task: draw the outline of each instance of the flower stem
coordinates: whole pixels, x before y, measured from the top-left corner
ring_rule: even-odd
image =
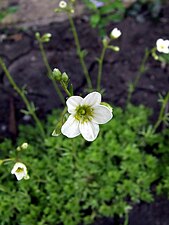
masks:
[[[66,93],[70,98],[72,95],[68,89],[66,85],[63,81],[60,81],[60,83]]]
[[[160,124],[163,120],[165,112],[165,109],[169,101],[169,92],[168,92],[163,101],[162,104],[158,119],[154,126],[154,131],[156,131],[156,130],[159,126]]]
[[[103,47],[100,58],[98,59],[99,65],[98,69],[97,84],[97,90],[100,91],[101,87],[101,78],[102,74],[103,62],[105,54],[107,47],[106,45],[103,45]]]
[[[139,68],[138,73],[132,85],[132,87],[129,91],[128,95],[127,104],[131,101],[131,97],[136,88],[136,86],[137,86],[140,79],[142,75],[146,70],[145,63],[146,63],[149,56],[151,52],[151,50],[150,52],[147,48],[145,51],[145,54],[142,60],[141,64]]]
[[[9,158],[1,160],[0,161],[0,165],[6,162],[15,161],[15,158]]]
[[[77,32],[74,22],[70,14],[71,13],[67,13],[70,24],[74,38],[75,44],[76,44],[77,54],[79,57],[82,68],[87,81],[88,86],[91,90],[92,88],[92,84],[91,80],[86,64],[84,60],[84,54],[81,49],[80,43]]]
[[[129,221],[129,216],[127,211],[125,214],[125,218],[124,225],[128,225]]]
[[[51,75],[52,71],[49,64],[44,48],[42,42],[38,37],[37,40],[39,44],[40,51],[42,55],[43,61],[46,67],[48,74],[49,79],[50,77],[50,73]],[[64,97],[58,86],[58,85],[55,80],[51,79],[54,87],[60,99],[63,104],[65,103]]]
[[[14,89],[20,96],[25,104],[30,115],[32,116],[36,123],[39,128],[40,131],[43,138],[45,137],[45,132],[43,127],[35,112],[32,107],[23,90],[19,88],[13,79],[8,70],[5,64],[1,58],[0,59],[0,64],[2,68],[10,83]]]

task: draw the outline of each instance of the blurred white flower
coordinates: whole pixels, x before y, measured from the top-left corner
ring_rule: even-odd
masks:
[[[117,28],[115,28],[111,31],[110,36],[111,38],[116,39],[120,37],[121,35],[121,31]]]
[[[158,52],[168,54],[169,52],[169,40],[164,40],[160,38],[160,40],[159,38],[156,42],[156,47]]]
[[[21,147],[23,149],[27,149],[28,147],[28,142],[27,144],[26,142],[22,144]]]
[[[93,141],[97,138],[99,131],[99,124],[104,124],[111,120],[113,115],[112,114],[111,110],[107,107],[103,105],[101,105],[101,94],[97,92],[93,92],[89,94],[84,98],[83,98],[79,96],[73,96],[69,98],[66,102],[68,108],[68,112],[71,114],[63,125],[61,129],[62,133],[69,138],[73,138],[81,134],[82,134],[83,138],[88,141]]]
[[[15,175],[18,181],[19,180],[20,180],[24,178],[24,179],[28,179],[28,177],[29,177],[27,173],[27,169],[25,165],[23,163],[19,162],[15,163],[15,164],[12,170],[11,169],[11,174],[15,174]]]
[[[64,1],[60,1],[59,3],[59,7],[62,8],[66,8],[67,7],[67,3]]]

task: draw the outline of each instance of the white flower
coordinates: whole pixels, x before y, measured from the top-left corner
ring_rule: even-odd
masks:
[[[59,3],[59,7],[62,8],[66,8],[67,7],[67,3],[64,1],[60,1]]]
[[[66,102],[68,108],[68,112],[71,114],[63,125],[61,129],[62,133],[69,138],[73,138],[81,134],[82,134],[83,138],[87,140],[88,141],[93,141],[97,138],[99,131],[99,124],[104,124],[111,120],[112,116],[113,116],[111,110],[107,107],[103,105],[101,105],[101,94],[97,92],[93,92],[89,94],[84,98],[83,98],[79,96],[73,96],[69,98]]]
[[[23,149],[27,149],[28,147],[28,142],[27,144],[26,142],[22,144],[21,147]]]
[[[15,175],[18,181],[19,180],[20,180],[24,178],[24,179],[28,179],[27,169],[25,165],[23,163],[19,162],[15,163],[15,164],[12,170],[11,169],[11,174],[15,174]]]
[[[121,31],[117,28],[115,28],[111,31],[110,36],[111,38],[116,39],[120,37],[121,35]]]
[[[156,42],[156,47],[158,51],[158,52],[168,54],[169,52],[169,40],[158,39]]]

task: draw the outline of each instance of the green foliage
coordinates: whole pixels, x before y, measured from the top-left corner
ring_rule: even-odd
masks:
[[[1,197],[0,206],[0,225],[29,225],[31,224],[44,225],[48,224],[53,225],[62,224],[66,225],[89,224],[98,216],[112,216],[117,215],[122,216],[127,212],[133,204],[142,201],[150,202],[154,199],[151,190],[152,183],[159,181],[158,190],[161,193],[163,189],[169,192],[169,167],[166,167],[169,163],[168,151],[169,147],[169,131],[167,130],[160,134],[154,134],[148,126],[148,117],[151,112],[142,106],[136,107],[129,105],[125,112],[120,108],[115,108],[114,113],[114,118],[107,124],[101,126],[101,130],[98,138],[93,143],[88,143],[80,136],[74,139],[69,139],[61,135],[57,137],[50,136],[60,112],[54,111],[48,118],[45,127],[49,135],[44,140],[40,137],[38,127],[28,126],[20,126],[20,134],[17,140],[17,146],[26,141],[30,146],[22,152],[20,160],[27,166],[30,179],[18,182],[14,176],[9,174],[14,164],[9,162],[0,167],[0,181],[1,179],[0,192]],[[9,140],[5,140],[0,145],[1,153],[1,157],[15,156],[15,148]]]
[[[18,6],[12,6],[8,7],[8,8],[1,11],[0,14],[0,21],[4,19],[7,15],[16,13],[18,10]]]
[[[109,0],[96,0],[103,5],[97,6],[97,3],[93,2],[91,1],[93,0],[83,0],[90,13],[90,22],[93,28],[97,27],[99,30],[101,36],[103,36],[106,34],[105,29],[105,27],[109,24],[113,22],[118,22],[122,20],[127,15],[135,17],[139,22],[145,21],[145,16],[149,15],[152,18],[158,18],[161,10],[161,6],[162,4],[161,0],[138,0],[134,3],[129,6],[131,7],[125,7],[123,1],[119,0],[113,0],[115,1]]]
[[[90,11],[91,14],[90,18],[90,22],[93,28],[97,27],[99,29],[101,37],[105,35],[105,27],[111,22],[118,22],[122,20],[124,16],[125,10],[125,8],[121,0],[114,0],[116,1],[108,0],[98,0],[104,4],[100,7],[98,7],[93,3],[89,0],[83,0],[87,7]]]

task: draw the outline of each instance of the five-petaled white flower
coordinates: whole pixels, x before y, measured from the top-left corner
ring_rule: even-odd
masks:
[[[60,1],[59,3],[59,7],[62,8],[62,9],[67,7],[67,3],[64,1]]]
[[[121,35],[121,31],[117,28],[115,28],[111,31],[110,36],[111,38],[116,39],[120,37]]]
[[[11,169],[11,174],[15,174],[15,175],[18,181],[19,180],[20,180],[24,178],[24,179],[28,179],[27,169],[25,165],[24,164],[20,162],[16,162],[15,165],[14,164],[12,171]]]
[[[159,38],[156,42],[156,47],[158,51],[158,52],[168,54],[169,52],[169,40],[164,40],[160,38],[160,40]]]
[[[88,141],[93,141],[97,138],[99,131],[99,124],[104,124],[111,120],[112,116],[113,116],[111,110],[107,107],[103,105],[101,105],[101,94],[97,92],[93,92],[89,94],[84,98],[83,98],[79,96],[75,96],[69,97],[67,101],[66,102],[68,109],[68,111],[70,114],[67,120],[63,125],[61,129],[62,133],[69,138],[73,138],[81,134],[82,134],[83,138],[87,140]]]

